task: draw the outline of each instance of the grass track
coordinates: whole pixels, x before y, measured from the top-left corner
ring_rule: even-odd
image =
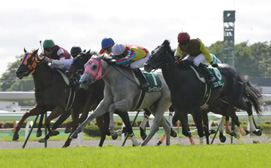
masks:
[[[260,144],[208,145],[197,145],[193,146],[189,145],[182,145],[160,146],[132,147],[131,146],[125,147],[106,146],[101,148],[99,147],[84,147],[86,146],[71,148],[47,148],[11,149],[0,149],[0,163],[1,167],[6,168],[10,167],[14,168],[18,167],[22,168],[39,167],[55,167],[60,168],[65,167],[95,167],[118,168],[124,167],[127,168],[149,168],[153,167],[174,168],[178,167],[179,168],[218,168],[222,167],[229,168],[239,168],[243,167],[248,168],[271,168],[271,155],[270,151],[271,147],[271,143],[264,143]]]

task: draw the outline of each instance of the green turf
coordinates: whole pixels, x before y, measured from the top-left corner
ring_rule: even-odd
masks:
[[[122,147],[106,146],[101,148],[99,147],[84,147],[86,146],[70,148],[46,148],[10,149],[4,149],[0,150],[0,165],[4,168],[10,167],[14,168],[35,167],[58,167],[56,168],[69,167],[77,168],[82,167],[95,167],[118,168],[124,167],[127,168],[150,168],[154,167],[177,168],[234,168],[253,168],[267,168],[271,167],[271,156],[270,151],[271,147],[271,143],[264,143],[260,144],[242,144],[206,145],[197,145],[193,146],[189,145],[172,145],[168,147],[166,146],[126,147]]]

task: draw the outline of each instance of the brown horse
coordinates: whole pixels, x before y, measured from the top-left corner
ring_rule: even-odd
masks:
[[[57,135],[58,132],[50,128],[50,121],[59,116],[65,112],[70,88],[67,83],[63,79],[60,73],[53,69],[49,67],[48,63],[38,56],[38,50],[34,50],[30,52],[25,51],[24,49],[25,53],[22,59],[21,63],[16,72],[16,76],[20,79],[32,73],[34,81],[35,87],[35,93],[36,105],[31,109],[24,114],[22,118],[19,122],[14,131],[13,140],[18,140],[19,136],[19,130],[27,117],[35,115],[44,114],[48,111],[51,111],[51,113],[45,121],[45,125],[49,131],[49,135]]]

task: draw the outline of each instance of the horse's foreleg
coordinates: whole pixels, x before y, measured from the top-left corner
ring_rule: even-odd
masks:
[[[203,135],[204,137],[203,130],[202,121],[201,110],[196,110],[198,111],[195,111],[193,115],[192,115],[197,128],[198,133],[200,140],[200,144],[203,145]]]
[[[14,132],[12,140],[15,141],[19,139],[19,135],[18,133],[22,125],[26,119],[30,116],[38,115],[39,114],[43,114],[44,111],[36,105],[36,106],[31,109],[25,113],[24,114],[23,116],[17,125]]]
[[[164,134],[166,137],[166,145],[170,145],[170,139],[171,129],[172,129],[170,124],[164,116],[163,117],[161,121],[161,124],[165,130],[166,132]]]
[[[104,114],[108,111],[108,107],[107,103],[103,103],[105,102],[105,100],[101,100],[103,101],[101,102],[93,113],[93,114],[90,115],[85,121],[80,124],[80,125],[74,132],[70,137],[72,137],[76,134],[77,134],[82,131],[82,130],[89,122],[98,117],[103,115]]]
[[[73,132],[74,132],[78,125],[78,123],[79,113],[77,109],[72,109],[71,115],[72,117],[72,128],[70,134],[70,135],[65,142],[64,146],[62,147],[66,147],[70,146],[70,144],[72,140],[71,136]]]
[[[114,136],[118,133],[114,132],[114,120],[113,115],[116,110],[122,111],[126,111],[126,113],[129,109],[128,105],[128,101],[125,99],[123,99],[119,101],[114,103],[109,106],[109,114],[110,120],[109,125],[111,136]]]
[[[189,127],[188,122],[188,117],[187,113],[184,112],[180,112],[176,111],[175,114],[176,116],[176,113],[179,113],[179,117],[181,124],[182,128],[182,132],[184,136],[188,137],[191,144],[191,145],[195,145],[195,141],[194,140],[192,137]]]

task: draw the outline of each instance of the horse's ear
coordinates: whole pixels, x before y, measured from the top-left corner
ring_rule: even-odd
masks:
[[[39,49],[38,49],[34,51],[33,54],[36,55]]]
[[[27,51],[24,47],[24,52],[27,53]]]
[[[166,45],[169,46],[170,45],[170,41],[166,39],[166,41],[165,39],[162,45]]]
[[[85,53],[89,54],[91,50],[89,50]]]

